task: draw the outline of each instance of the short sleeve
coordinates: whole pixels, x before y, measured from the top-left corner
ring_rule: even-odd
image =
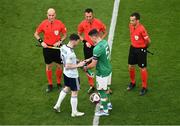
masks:
[[[103,50],[98,46],[99,47],[95,47],[93,51],[93,57],[96,58],[100,57],[102,53]]]
[[[148,39],[148,37],[149,37],[147,32],[145,28],[143,26],[142,29],[141,33],[144,39]]]
[[[105,32],[106,30],[106,25],[101,22],[99,31],[101,32]]]
[[[81,22],[78,26],[78,31],[80,34],[84,32],[83,24]]]
[[[42,23],[37,27],[36,31],[38,34],[42,32],[43,32],[43,23]]]
[[[67,32],[67,30],[64,24],[62,22],[61,25],[61,33],[66,34]]]

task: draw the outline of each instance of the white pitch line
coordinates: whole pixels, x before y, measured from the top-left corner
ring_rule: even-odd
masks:
[[[110,27],[108,38],[108,42],[110,49],[110,53],[112,51],[112,47],[114,36],[115,29],[117,20],[118,12],[120,4],[120,0],[115,0],[114,3],[113,14],[112,15]]]
[[[120,0],[115,0],[114,3],[114,5],[112,15],[110,27],[108,38],[108,42],[110,49],[110,54],[111,56],[112,47],[114,36],[115,29],[117,20],[118,12],[120,4]],[[100,117],[99,116],[95,116],[94,114],[93,122],[93,126],[98,126],[99,125],[99,121]],[[98,111],[100,107],[100,103],[98,103],[95,108],[95,112],[97,112]]]
[[[93,122],[93,126],[98,126],[99,122],[99,118],[101,117],[97,116],[94,115]],[[101,103],[96,104],[95,111],[95,114],[98,110],[99,112],[100,104]]]

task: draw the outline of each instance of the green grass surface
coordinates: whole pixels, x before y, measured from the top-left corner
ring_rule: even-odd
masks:
[[[179,30],[180,24],[180,8],[179,10],[180,0],[121,0],[121,2],[112,52],[112,62],[113,70],[112,85],[113,93],[112,97],[113,109],[110,116],[100,118],[100,125],[135,124],[180,124],[180,105],[180,88],[179,84],[180,58],[180,44]],[[38,0],[1,0],[0,3],[0,60],[0,124],[15,124],[19,125],[26,124],[49,125],[47,124],[75,125],[92,124],[94,111],[94,107],[89,101],[89,97],[86,92],[88,87],[87,80],[83,72],[80,72],[81,80],[81,90],[79,93],[79,110],[84,111],[86,115],[80,118],[70,118],[71,111],[70,100],[70,95],[67,96],[62,105],[62,113],[54,113],[52,108],[58,97],[58,91],[54,90],[52,93],[46,94],[45,92],[47,81],[46,82],[45,67],[41,49],[35,47],[35,41],[33,34],[37,26],[42,20],[46,18],[46,12],[49,7],[54,7],[57,12],[57,18],[63,21],[67,27],[69,33],[76,32],[77,26],[83,18],[83,12],[85,8],[92,7],[95,12],[95,16],[100,19],[109,27],[113,5],[113,1],[107,0],[92,0],[88,1],[82,0],[46,0],[42,1]],[[144,24],[148,31],[152,41],[151,47],[148,49],[155,53],[155,56],[148,55],[149,87],[149,91],[147,95],[142,97],[138,96],[141,81],[138,68],[137,69],[137,87],[131,92],[127,92],[126,89],[129,79],[127,68],[127,61],[129,45],[129,29],[128,31],[129,15],[135,11],[140,12],[142,18],[141,22]],[[77,57],[83,58],[82,45],[76,48]]]

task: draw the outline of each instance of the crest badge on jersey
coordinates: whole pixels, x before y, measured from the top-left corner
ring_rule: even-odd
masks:
[[[138,40],[139,38],[140,37],[136,35],[134,36],[135,40]]]
[[[55,35],[59,35],[59,31],[57,30],[55,30],[54,33]]]

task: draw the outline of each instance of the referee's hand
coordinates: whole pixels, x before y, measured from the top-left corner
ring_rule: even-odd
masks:
[[[42,42],[41,45],[43,48],[47,48],[48,47],[46,43],[44,42]]]
[[[86,41],[86,46],[89,48],[91,48],[91,44],[87,42]]]
[[[60,47],[62,41],[59,41],[54,44],[52,45],[55,47]]]

